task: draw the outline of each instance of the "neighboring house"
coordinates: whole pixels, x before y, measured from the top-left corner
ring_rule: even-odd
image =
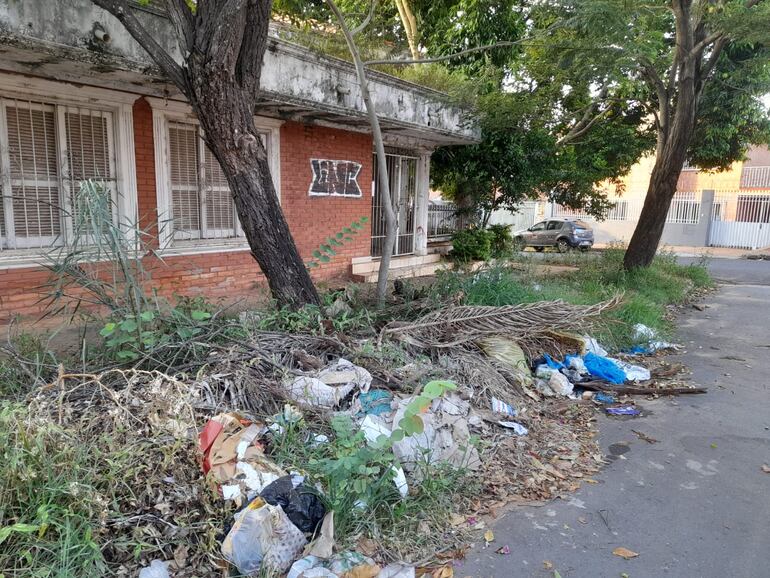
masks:
[[[718,172],[700,171],[694,167],[686,166],[680,174],[676,193],[669,210],[661,245],[679,246],[726,247],[752,249],[770,247],[770,151],[765,146],[750,148],[745,161],[733,163],[729,170]],[[644,201],[654,161],[654,157],[648,156],[635,165],[624,179],[622,193],[609,186],[610,198],[615,204],[602,221],[598,221],[583,211],[577,211],[543,201],[524,203],[516,215],[504,210],[495,212],[489,222],[511,224],[513,230],[524,228],[547,217],[572,217],[590,221],[598,244],[629,241],[635,229]]]
[[[114,194],[116,220],[128,224],[137,222],[156,233],[159,257],[145,259],[159,293],[235,298],[249,295],[264,281],[243,237],[227,184],[218,165],[204,144],[195,118],[175,87],[162,78],[148,57],[113,17],[87,0],[0,0],[0,187],[0,324],[14,314],[31,315],[39,312],[37,287],[47,279],[47,272],[37,265],[46,251],[67,243],[72,224],[67,209],[82,180],[93,178],[104,182]],[[385,233],[380,194],[373,182],[372,140],[353,66],[344,61],[326,57],[273,37],[266,52],[262,80],[262,101],[254,116],[269,155],[276,190],[301,254],[307,259],[319,244],[358,218],[370,217],[364,231],[331,261],[313,272],[315,279],[346,278],[375,271]],[[399,220],[397,255],[409,255],[408,265],[433,258],[427,254],[429,159],[435,146],[477,142],[479,131],[463,122],[463,111],[448,104],[442,94],[383,74],[371,73],[371,86],[388,147],[388,164]],[[139,7],[141,19],[160,44],[176,51],[169,21],[156,8]]]

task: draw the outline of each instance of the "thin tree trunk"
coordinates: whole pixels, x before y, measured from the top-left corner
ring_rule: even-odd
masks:
[[[386,221],[386,235],[378,273],[377,292],[377,300],[382,303],[386,298],[388,275],[392,254],[395,246],[397,221],[391,198],[389,177],[387,167],[387,161],[382,133],[375,106],[370,95],[365,68],[352,32],[347,25],[341,11],[333,0],[325,0],[335,15],[346,40],[355,65],[363,101],[367,112],[367,116],[372,130],[377,160],[378,176],[385,213]]]
[[[404,28],[411,55],[413,59],[420,59],[420,54],[417,39],[417,30],[416,19],[410,6],[408,0],[394,0],[397,8]]]

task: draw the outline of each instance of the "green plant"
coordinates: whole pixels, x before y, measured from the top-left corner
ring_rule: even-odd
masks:
[[[498,258],[506,256],[510,254],[513,248],[513,239],[511,233],[511,225],[493,224],[488,227],[488,230],[491,235],[491,251],[493,257]]]
[[[97,488],[89,457],[91,447],[72,443],[67,434],[56,425],[38,423],[31,427],[24,406],[4,403],[0,408],[0,444],[2,448],[3,467],[0,472],[0,574],[9,578],[27,576],[58,578],[69,576],[98,577],[106,575],[108,570],[96,537],[100,517],[109,505]]]
[[[110,321],[100,330],[100,335],[105,338],[105,345],[112,356],[119,361],[134,361],[149,354],[161,346],[167,345],[173,340],[189,341],[205,332],[212,316],[209,312],[202,309],[194,309],[187,311],[181,308],[175,308],[165,311],[157,311],[148,310],[142,311],[138,317],[131,314]]]
[[[326,263],[330,262],[332,256],[336,255],[335,247],[341,247],[345,244],[354,241],[353,235],[357,235],[363,228],[363,225],[368,221],[368,217],[362,217],[351,223],[350,226],[344,228],[333,236],[327,238],[325,242],[320,244],[312,253],[313,258],[305,264],[307,268],[319,267],[321,263]]]
[[[10,334],[6,345],[0,345],[0,388],[0,397],[15,399],[20,398],[27,394],[33,387],[47,382],[56,369],[57,359],[40,337],[27,333],[22,332]]]
[[[478,228],[470,228],[464,230],[458,231],[452,235],[452,250],[450,254],[451,258],[459,262],[463,263],[471,261],[486,261],[490,259],[492,255],[492,251],[491,246],[492,236],[488,231]]]
[[[149,234],[133,225],[122,226],[114,220],[115,209],[114,202],[107,186],[95,180],[83,181],[73,203],[73,229],[67,244],[46,253],[43,265],[52,273],[46,285],[46,315],[64,312],[76,313],[82,304],[105,307],[112,312],[124,316],[131,315],[138,317],[151,306],[150,299],[143,290],[149,277],[143,266],[142,257]]]

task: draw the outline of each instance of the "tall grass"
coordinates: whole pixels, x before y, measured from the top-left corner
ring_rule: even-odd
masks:
[[[465,304],[498,306],[547,300],[561,299],[574,304],[593,304],[609,298],[619,292],[625,293],[621,307],[605,314],[597,335],[613,347],[625,347],[633,342],[633,325],[641,323],[654,329],[664,336],[670,334],[673,328],[667,317],[667,306],[685,302],[693,290],[711,286],[712,282],[704,263],[680,265],[673,254],[659,254],[650,267],[627,272],[622,267],[623,252],[622,248],[611,248],[600,254],[574,255],[569,264],[579,267],[577,271],[556,275],[541,274],[541,260],[527,260],[518,263],[518,269],[512,269],[509,263],[496,264],[474,273],[451,271],[440,274],[433,291],[436,297],[445,298],[449,295],[461,295]]]
[[[95,535],[108,505],[106,500],[96,489],[89,465],[89,447],[71,443],[63,430],[50,423],[28,427],[26,409],[16,404],[5,404],[0,407],[0,442],[3,464],[0,470],[0,575],[10,578],[35,576],[41,578],[97,577],[107,574],[107,568]]]

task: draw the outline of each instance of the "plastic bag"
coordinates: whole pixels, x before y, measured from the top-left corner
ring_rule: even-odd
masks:
[[[372,375],[365,369],[355,365],[348,360],[340,358],[337,362],[321,370],[316,377],[302,376],[283,386],[287,395],[294,401],[308,405],[330,408],[336,407],[356,386],[361,392],[367,392],[372,382]]]
[[[382,418],[375,416],[367,415],[361,423],[361,428],[369,445],[374,445],[381,436],[390,438],[392,434],[392,430],[385,423]],[[409,489],[403,468],[392,465],[391,469],[393,472],[393,481],[402,497],[407,497]]]
[[[506,365],[516,372],[527,378],[531,377],[531,371],[526,356],[520,346],[513,340],[498,336],[493,336],[482,339],[477,342],[487,356],[496,360]]]
[[[315,490],[304,483],[304,477],[299,475],[293,475],[281,477],[263,489],[260,495],[268,504],[281,507],[293,524],[303,532],[314,533],[322,521],[326,513],[326,509]]]
[[[584,336],[585,347],[586,353],[591,353],[598,356],[602,357],[606,357],[608,353],[598,342],[597,340],[592,337],[588,336]]]
[[[641,366],[633,365],[617,359],[612,358],[608,358],[616,364],[625,373],[626,381],[645,381],[651,379],[651,374],[649,370]]]
[[[557,395],[568,396],[572,394],[574,389],[572,384],[566,376],[556,370],[551,375],[549,379],[548,385]]]
[[[153,560],[149,566],[142,568],[139,572],[138,578],[170,578],[168,567],[168,563],[160,560]]]
[[[589,352],[584,357],[584,361],[586,368],[592,376],[600,378],[615,384],[623,384],[626,378],[626,374],[615,362],[608,358],[599,356]]]
[[[280,506],[268,505],[262,498],[257,498],[235,516],[235,522],[222,544],[221,550],[224,558],[235,565],[240,573],[246,575],[258,572],[263,564],[267,567],[281,573],[286,572],[296,558],[300,556],[307,542],[303,533],[289,519]]]
[[[481,463],[477,448],[471,442],[471,435],[469,429],[469,422],[473,414],[469,403],[453,393],[441,398],[433,400],[429,409],[420,415],[424,426],[423,432],[407,436],[393,444],[394,453],[406,470],[420,476],[420,470],[416,465],[423,460],[431,464],[445,462],[456,468],[479,469]],[[398,408],[393,419],[393,424],[397,426],[406,414],[406,409],[412,398],[400,399]]]

